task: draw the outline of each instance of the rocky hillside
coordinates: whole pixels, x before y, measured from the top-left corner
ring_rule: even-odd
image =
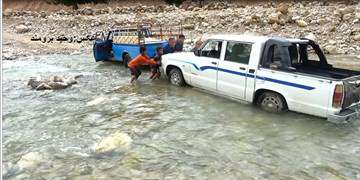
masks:
[[[97,32],[104,31],[117,26],[124,26],[135,25],[138,23],[147,23],[169,25],[177,25],[182,24],[185,29],[185,33],[189,40],[194,40],[200,37],[205,33],[239,33],[250,32],[273,36],[300,37],[306,37],[317,40],[322,46],[326,52],[334,54],[338,53],[357,54],[360,52],[360,5],[357,3],[333,2],[303,1],[275,3],[260,3],[249,5],[245,5],[237,3],[215,2],[206,3],[202,8],[196,3],[189,1],[178,7],[162,4],[157,6],[152,5],[110,6],[103,8],[83,7],[77,10],[71,10],[67,9],[63,10],[37,12],[32,11],[5,9],[3,13],[4,19],[4,30],[9,33],[14,32],[28,38],[35,36],[49,39],[61,36],[71,37],[77,42],[81,42],[92,36]]]

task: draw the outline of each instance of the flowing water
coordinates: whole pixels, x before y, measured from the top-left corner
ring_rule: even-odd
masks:
[[[165,80],[151,82],[146,72],[135,85],[129,85],[129,72],[119,63],[94,63],[91,55],[49,55],[23,58],[16,61],[3,61],[3,178],[8,179],[186,179],[342,179],[360,179],[360,121],[344,126],[338,126],[316,117],[291,112],[279,115],[264,112],[255,107],[208,94],[193,88],[180,88],[169,85]],[[30,76],[72,75],[83,74],[78,84],[64,90],[54,91],[33,91],[26,84]]]

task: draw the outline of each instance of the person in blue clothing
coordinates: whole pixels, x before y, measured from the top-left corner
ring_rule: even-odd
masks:
[[[164,54],[174,53],[176,51],[175,47],[176,43],[175,38],[171,37],[170,39],[169,37],[168,43],[163,49]]]
[[[180,36],[179,34],[177,41],[176,40],[175,51],[178,52],[182,52],[183,50],[183,45],[184,43],[185,37],[182,33]]]

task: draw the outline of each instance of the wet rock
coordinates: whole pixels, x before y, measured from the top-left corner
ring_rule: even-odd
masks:
[[[38,152],[30,152],[30,153],[23,155],[19,161],[18,160],[17,165],[21,168],[33,168],[37,166],[41,163],[43,159],[41,154]]]
[[[308,23],[303,20],[297,20],[296,22],[299,27],[307,27],[308,25]]]
[[[28,82],[28,86],[32,87],[32,89],[39,90],[58,90],[67,88],[73,85],[78,83],[76,79],[80,77],[78,76],[70,77],[66,78],[61,76],[54,76],[49,79],[42,79],[39,77],[35,78],[35,77],[30,78],[30,79]]]
[[[30,31],[31,30],[30,27],[23,25],[18,25],[20,26],[16,26],[15,29],[17,33],[26,33]]]
[[[131,137],[128,134],[120,132],[117,132],[105,138],[97,144],[96,144],[95,148],[95,152],[98,153],[104,153],[116,150],[126,150],[130,148],[132,141]]]

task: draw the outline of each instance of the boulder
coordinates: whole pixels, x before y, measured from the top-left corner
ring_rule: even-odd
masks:
[[[33,89],[38,90],[55,90],[64,89],[78,83],[76,79],[82,76],[80,75],[78,76],[76,76],[67,78],[60,76],[54,76],[48,79],[42,79],[38,77],[38,78],[33,77],[28,81],[28,85]]]
[[[11,9],[5,9],[3,12],[3,15],[6,17],[14,15],[13,14],[13,10]]]
[[[297,20],[296,22],[299,27],[304,27],[308,26],[308,23],[306,21],[302,20]]]
[[[289,11],[289,5],[284,3],[281,3],[277,6],[276,11],[277,12],[279,12],[283,14],[287,14]]]
[[[83,14],[86,15],[94,15],[94,10],[90,7],[85,7],[82,11]]]
[[[268,18],[268,23],[271,24],[278,23],[280,19],[279,16],[281,15],[278,13],[273,13],[269,15]]]
[[[130,148],[132,141],[131,137],[128,134],[120,132],[115,132],[117,133],[112,134],[101,141],[95,145],[95,152],[98,153],[105,153],[110,152],[115,150],[119,150],[122,151],[127,150]]]
[[[337,54],[338,53],[337,48],[335,45],[328,45],[324,47],[324,50],[326,54]]]
[[[345,14],[344,14],[342,18],[342,20],[347,21],[349,21],[353,16],[353,14],[349,13]]]
[[[40,17],[42,18],[46,18],[47,15],[46,12],[42,11],[41,13],[40,11]]]
[[[309,34],[305,36],[305,38],[316,41],[316,37],[313,33],[309,33]]]
[[[17,33],[26,33],[30,31],[31,30],[30,27],[23,25],[18,25],[20,26],[16,26],[15,29]]]
[[[360,41],[360,34],[356,35],[352,38],[356,41]]]

